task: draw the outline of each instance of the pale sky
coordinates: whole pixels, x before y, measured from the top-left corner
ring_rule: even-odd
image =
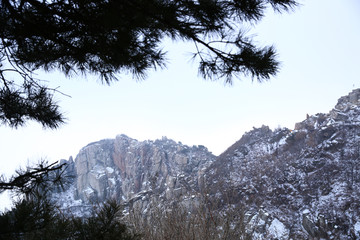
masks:
[[[302,5],[293,12],[280,14],[269,14],[250,32],[256,34],[255,40],[262,46],[274,44],[277,49],[282,66],[280,73],[268,82],[259,84],[247,78],[235,80],[233,86],[224,86],[223,82],[204,81],[197,75],[197,63],[190,61],[191,44],[178,42],[172,43],[166,42],[164,49],[168,51],[168,68],[150,73],[145,81],[137,82],[129,75],[120,75],[120,80],[109,86],[101,85],[94,76],[66,78],[59,73],[39,74],[40,78],[50,80],[49,87],[61,86],[59,90],[71,96],[71,98],[60,95],[55,95],[67,119],[67,123],[56,130],[44,130],[39,123],[29,122],[26,127],[11,129],[6,126],[0,126],[0,173],[10,175],[20,166],[25,166],[29,162],[36,162],[41,158],[46,158],[51,162],[64,158],[75,157],[79,150],[89,143],[106,138],[114,138],[118,134],[124,134],[139,140],[154,140],[165,136],[188,145],[204,145],[217,156],[240,139],[243,133],[264,124],[274,128],[280,126],[292,129],[296,123],[305,119],[306,114],[327,113],[335,106],[338,98],[359,87],[360,53],[360,0],[302,0]],[[0,210],[5,203],[0,198]]]

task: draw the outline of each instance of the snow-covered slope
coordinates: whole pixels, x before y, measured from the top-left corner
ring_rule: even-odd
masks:
[[[212,193],[223,200],[230,193],[221,191],[221,189],[231,189],[231,204],[243,204],[250,215],[249,222],[255,219],[263,219],[259,224],[252,224],[252,234],[264,239],[274,234],[274,226],[279,226],[277,236],[283,239],[291,238],[296,239],[320,238],[329,239],[355,239],[359,237],[360,213],[360,108],[359,100],[360,90],[355,90],[347,96],[340,98],[336,107],[327,114],[317,114],[313,116],[308,116],[303,122],[296,124],[295,130],[283,129],[270,130],[267,126],[254,129],[246,134],[218,158],[206,172],[208,185],[218,183],[218,187],[212,187]],[[266,213],[266,218],[261,217]]]

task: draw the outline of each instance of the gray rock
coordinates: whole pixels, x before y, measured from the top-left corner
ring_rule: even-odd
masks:
[[[216,158],[204,147],[195,146],[190,147],[166,138],[160,140],[139,142],[124,135],[118,135],[115,139],[103,140],[89,145],[81,149],[75,160],[77,176],[77,186],[78,196],[86,202],[91,201],[102,201],[111,197],[124,202],[141,200],[147,203],[151,202],[151,197],[160,197],[169,201],[173,201],[178,199],[184,194],[194,192],[198,192],[203,180],[200,176],[206,168]],[[135,203],[138,208],[145,209],[148,205],[144,203]],[[138,194],[144,192],[152,193],[140,198]]]

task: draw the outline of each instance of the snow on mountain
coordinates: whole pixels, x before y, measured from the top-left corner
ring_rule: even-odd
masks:
[[[190,147],[166,138],[159,140],[141,142],[123,135],[93,143],[81,149],[74,162],[73,174],[77,177],[66,194],[58,194],[58,202],[68,209],[79,205],[85,206],[91,202],[102,201],[108,198],[115,198],[122,202],[128,209],[137,208],[145,213],[151,211],[152,204],[168,206],[173,202],[181,202],[190,209],[191,203],[199,203],[199,196],[206,194],[210,200],[217,203],[215,211],[225,214],[232,209],[243,209],[244,220],[245,232],[250,238],[265,239],[355,239],[360,237],[360,143],[360,88],[340,98],[336,106],[327,114],[321,113],[308,117],[303,121],[296,124],[293,130],[284,128],[272,130],[266,126],[254,129],[246,133],[234,144],[218,157],[213,156],[204,146],[194,146]]]
[[[100,202],[110,198],[117,199],[130,208],[138,208],[145,211],[154,199],[165,202],[178,201],[200,191],[201,184],[203,183],[202,172],[215,160],[215,156],[210,153],[204,146],[194,146],[190,147],[163,137],[161,140],[140,142],[125,135],[119,135],[114,139],[107,139],[92,143],[81,149],[75,160],[73,173],[68,174],[76,176],[75,180],[71,189],[67,190],[68,195],[71,191],[75,199],[79,199],[85,204]],[[67,194],[63,194],[65,195],[57,201],[61,203],[65,201]]]
[[[275,219],[281,222],[289,233],[289,238],[298,239],[318,238],[331,239],[355,239],[358,233],[360,194],[360,169],[359,165],[360,143],[360,127],[359,123],[360,109],[359,103],[360,95],[360,90],[355,90],[347,96],[340,98],[336,107],[327,114],[317,114],[313,116],[309,116],[302,122],[296,124],[294,130],[284,129],[271,130],[267,127],[255,128],[246,134],[237,142],[221,155],[215,161],[206,171],[208,184],[215,182],[220,183],[217,187],[212,186],[212,193],[220,198],[225,198],[226,193],[221,193],[221,189],[229,189],[233,191],[231,201],[243,206],[257,218],[260,210],[268,213],[270,219],[262,231],[253,231],[265,240],[272,233]]]

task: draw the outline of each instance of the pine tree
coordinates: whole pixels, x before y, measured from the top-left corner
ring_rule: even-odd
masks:
[[[20,168],[10,179],[6,179],[4,176],[0,176],[0,194],[4,191],[8,190],[12,191],[18,195],[23,195],[27,197],[35,193],[39,193],[45,194],[49,191],[52,191],[56,188],[63,188],[67,184],[69,179],[73,177],[65,174],[67,166],[65,163],[60,164],[57,162],[50,164],[46,161],[42,160],[36,166],[32,167],[28,166],[25,170]]]
[[[222,79],[231,84],[234,77],[248,76],[261,82],[276,74],[279,67],[274,46],[259,47],[254,44],[251,37],[247,36],[242,29],[243,24],[247,22],[255,23],[261,19],[269,6],[280,12],[290,10],[298,3],[294,0],[141,0],[52,0],[48,1],[32,0],[1,0],[0,16],[0,121],[13,127],[21,126],[29,120],[39,121],[44,127],[56,128],[65,121],[57,103],[52,99],[56,89],[50,89],[32,75],[38,69],[48,70],[57,69],[68,75],[78,72],[98,74],[105,84],[117,79],[116,74],[129,71],[139,78],[145,78],[149,69],[165,66],[165,54],[160,43],[166,38],[192,42],[198,50],[193,54],[199,63],[199,73],[206,79]],[[23,83],[10,80],[9,73],[18,73]]]
[[[63,214],[59,208],[49,199],[44,195],[41,194],[36,197],[22,199],[14,204],[16,205],[9,211],[0,214],[0,239],[13,240],[104,240],[135,240],[139,239],[139,235],[133,233],[128,226],[121,222],[120,217],[121,206],[113,200],[108,201],[94,210],[93,214],[89,217],[80,217]]]

